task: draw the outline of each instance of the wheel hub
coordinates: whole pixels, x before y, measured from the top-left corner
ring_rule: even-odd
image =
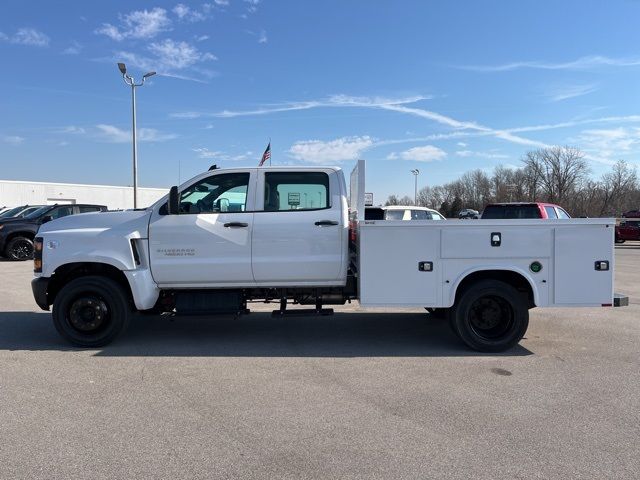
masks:
[[[90,332],[99,329],[106,322],[108,315],[108,310],[107,306],[103,300],[93,297],[83,297],[75,300],[72,304],[69,311],[69,321],[74,328],[83,332]]]
[[[21,259],[26,259],[32,256],[32,249],[30,245],[26,242],[20,242],[14,246],[12,252],[16,258]]]
[[[487,338],[495,338],[504,334],[511,326],[513,319],[513,313],[508,303],[498,297],[484,297],[475,301],[471,306],[470,319],[471,327],[475,330],[478,335]]]

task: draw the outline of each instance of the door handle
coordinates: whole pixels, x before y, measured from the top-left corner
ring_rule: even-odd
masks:
[[[242,222],[230,222],[224,224],[224,227],[228,228],[241,227],[248,227],[248,223]]]
[[[330,220],[323,220],[319,221],[316,221],[315,224],[317,226],[334,226],[339,224],[339,222]]]

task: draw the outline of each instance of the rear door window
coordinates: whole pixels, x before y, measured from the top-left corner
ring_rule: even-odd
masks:
[[[430,220],[432,219],[431,215],[428,211],[422,210],[411,210],[411,220]]]
[[[53,219],[61,218],[65,216],[72,215],[74,207],[71,204],[70,206],[66,206],[54,208],[48,215]]]
[[[94,206],[79,206],[79,213],[85,213],[96,212],[100,211],[100,207]]]
[[[558,218],[554,207],[550,206],[544,206],[545,210],[549,219],[554,219]]]
[[[329,208],[329,176],[323,172],[266,172],[265,177],[264,204],[264,211],[316,210]]]
[[[558,214],[558,218],[563,219],[567,219],[571,218],[567,212],[563,209],[559,207],[556,208]]]

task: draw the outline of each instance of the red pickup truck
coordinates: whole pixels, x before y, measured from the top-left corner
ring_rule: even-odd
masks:
[[[615,243],[623,243],[628,240],[631,241],[640,241],[640,218],[636,219],[625,219],[621,220],[619,224],[615,228]]]

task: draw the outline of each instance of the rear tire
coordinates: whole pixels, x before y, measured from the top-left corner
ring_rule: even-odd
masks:
[[[64,286],[58,293],[53,304],[52,316],[55,327],[60,334],[73,345],[81,347],[100,347],[106,345],[115,339],[128,325],[132,311],[130,304],[129,297],[121,285],[109,278],[98,276],[85,276],[73,280]]]
[[[32,240],[26,237],[18,236],[11,239],[6,246],[5,254],[7,258],[13,261],[25,261],[33,258],[34,247]]]
[[[621,244],[625,243],[625,240],[623,239],[616,238],[615,241],[616,244]]]
[[[507,283],[495,280],[484,280],[472,285],[463,292],[451,311],[450,320],[452,329],[457,333],[461,340],[474,350],[485,352],[501,352],[511,348],[519,342],[527,331],[529,320],[528,307],[528,300],[523,294]]]

